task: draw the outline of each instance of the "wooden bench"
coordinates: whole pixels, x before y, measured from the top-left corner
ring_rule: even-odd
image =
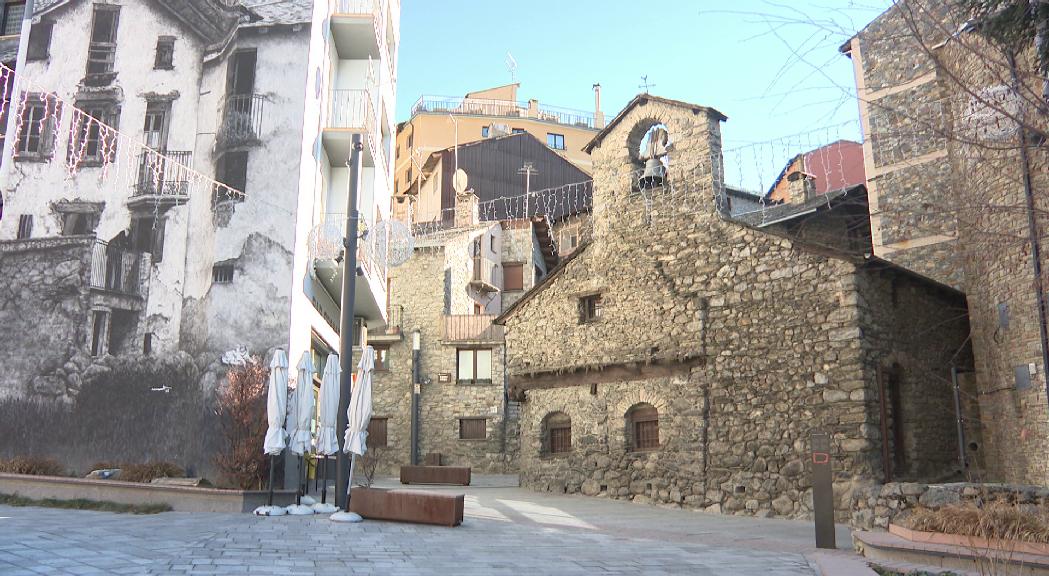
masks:
[[[400,483],[405,484],[441,484],[469,486],[471,482],[471,468],[467,467],[439,466],[401,466],[400,471]]]
[[[349,510],[369,519],[387,520],[440,525],[452,527],[460,525],[463,521],[464,509],[464,494],[445,494],[403,489],[386,489],[353,487],[350,494]]]

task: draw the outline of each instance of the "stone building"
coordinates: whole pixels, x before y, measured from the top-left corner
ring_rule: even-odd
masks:
[[[470,192],[459,195],[455,221],[451,227],[417,236],[414,255],[406,264],[391,270],[391,318],[399,319],[399,329],[392,334],[372,334],[370,340],[381,362],[373,380],[373,430],[383,439],[372,444],[383,448],[379,470],[394,473],[401,464],[439,461],[445,464],[469,466],[476,472],[504,473],[513,470],[517,445],[516,405],[507,401],[504,365],[506,351],[501,327],[492,323],[497,314],[527,291],[547,273],[547,261],[556,257],[549,236],[549,226],[542,220],[480,222],[477,218],[477,196]],[[417,378],[412,356],[418,345]],[[418,398],[412,396],[418,381]]]
[[[18,57],[17,81],[17,111],[7,128],[0,185],[5,207],[0,225],[0,293],[6,294],[0,313],[0,328],[51,331],[2,341],[0,361],[21,357],[19,373],[0,379],[0,395],[72,399],[86,370],[108,356],[170,357],[188,352],[203,371],[202,390],[210,393],[229,369],[222,359],[232,349],[263,356],[283,347],[295,363],[305,353],[339,349],[340,255],[324,248],[342,237],[347,202],[351,137],[360,134],[364,143],[358,205],[364,232],[388,219],[392,189],[392,142],[399,4],[396,0],[357,2],[282,0],[276,2],[116,0],[98,4],[80,0],[37,1],[27,50]],[[361,242],[355,307],[359,336],[386,325],[386,258],[368,235]],[[58,274],[60,291],[33,290],[34,283]],[[53,342],[58,346],[25,348],[25,341]],[[49,265],[55,269],[41,277],[36,271]],[[34,326],[34,317],[52,318]]]
[[[510,397],[521,402],[519,467],[523,485],[538,489],[679,505],[726,513],[799,517],[812,511],[808,464],[809,434],[821,430],[832,434],[837,507],[844,518],[850,488],[878,481],[887,473],[899,478],[939,478],[957,473],[957,450],[950,382],[951,362],[965,354],[968,329],[963,295],[949,287],[848,247],[815,246],[777,227],[759,228],[729,219],[725,208],[720,125],[726,118],[714,109],[644,94],[636,97],[587,147],[594,160],[594,237],[495,321],[505,326]],[[671,144],[664,179],[646,179],[640,147],[655,126],[667,130]]]
[[[1045,115],[1034,105],[1042,85],[1030,49],[1017,51],[1014,70],[1007,63],[1010,58],[985,41],[978,26],[962,26],[972,15],[945,2],[899,2],[872,22],[845,46],[855,65],[865,139],[869,143],[867,159],[872,221],[881,221],[883,229],[919,229],[926,224],[944,228],[928,242],[916,242],[884,257],[919,271],[943,270],[952,283],[965,288],[971,325],[975,372],[962,375],[976,387],[971,401],[979,405],[978,435],[970,435],[967,444],[981,456],[972,479],[1044,485],[1049,483],[1049,411],[1046,387],[1047,358],[1044,263],[1046,246],[1045,217],[1049,195]],[[875,117],[913,126],[908,130],[877,122]],[[907,162],[883,167],[889,157],[907,157]],[[886,202],[902,209],[886,211]],[[943,30],[959,31],[946,38]],[[914,139],[915,131],[928,136]]]

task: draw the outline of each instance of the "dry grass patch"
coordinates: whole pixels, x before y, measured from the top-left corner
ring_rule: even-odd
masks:
[[[972,504],[958,504],[946,506],[936,510],[920,507],[913,510],[911,514],[904,522],[906,527],[920,531],[980,537],[991,540],[1012,540],[1039,543],[1049,543],[1049,514],[1045,508],[1032,506],[1024,507],[1002,500],[994,500],[979,506]]]
[[[0,459],[0,472],[9,473],[30,475],[49,476],[67,476],[65,468],[57,461],[51,458],[31,456],[17,456],[9,459]]]

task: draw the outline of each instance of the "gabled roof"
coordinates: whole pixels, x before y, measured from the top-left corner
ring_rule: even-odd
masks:
[[[509,307],[493,320],[493,324],[505,325],[505,320],[525,303],[534,298],[537,293],[544,289],[552,282],[554,278],[562,274],[565,268],[588,249],[592,242],[588,240],[581,243],[570,255],[565,258],[551,271]]]
[[[851,196],[866,195],[866,187],[862,184],[817,195],[801,203],[783,203],[770,205],[761,209],[733,216],[733,220],[755,227],[760,228],[789,221],[799,217],[806,216],[822,210],[832,208]]]
[[[633,108],[649,101],[653,101],[689,109],[696,113],[703,112],[712,115],[720,121],[725,121],[729,118],[716,109],[702,106],[682,101],[658,97],[647,93],[643,93],[636,96],[618,113],[616,117],[594,136],[592,140],[583,147],[583,151],[590,153],[615,127]]]

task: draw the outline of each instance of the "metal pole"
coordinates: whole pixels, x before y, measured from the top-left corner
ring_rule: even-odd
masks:
[[[951,366],[951,373],[954,401],[956,413],[956,419],[959,449],[959,460],[962,472],[966,471],[968,467],[965,451],[966,443],[964,428],[964,419],[960,397],[960,386],[958,376],[959,371],[956,366]]]
[[[349,481],[347,456],[344,451],[345,435],[348,424],[347,410],[350,402],[353,373],[353,335],[355,284],[357,264],[356,259],[359,212],[357,208],[357,199],[361,167],[361,152],[363,148],[361,134],[354,134],[352,138],[351,153],[348,161],[349,175],[346,228],[346,235],[344,239],[344,249],[340,328],[340,365],[341,369],[339,407],[337,426],[337,434],[339,449],[336,460],[336,507],[346,510]]]
[[[269,482],[267,506],[272,507],[273,503],[273,485],[274,479],[275,457],[274,455],[270,455],[269,478]]]
[[[321,497],[322,495],[321,504],[326,503],[326,497],[328,465],[328,456],[324,454],[323,461],[322,473],[323,477],[321,491]]]
[[[817,548],[836,549],[834,517],[834,506],[832,482],[831,444],[830,435],[823,432],[812,432],[810,438],[812,463],[813,513],[815,524],[815,536]]]
[[[6,120],[5,135],[1,164],[5,167],[10,167],[14,152],[14,144],[17,131],[17,121],[13,121],[12,115],[18,113],[18,104],[21,100],[21,93],[25,90],[22,76],[19,72],[24,70],[27,59],[27,51],[33,15],[35,8],[35,0],[27,0],[25,4],[18,45],[18,51],[16,56],[15,73],[10,94],[10,102]]]
[[[410,463],[417,466],[419,462],[419,402],[420,380],[420,359],[421,353],[420,332],[417,330],[413,332],[412,341],[413,350],[412,355],[411,428]]]

